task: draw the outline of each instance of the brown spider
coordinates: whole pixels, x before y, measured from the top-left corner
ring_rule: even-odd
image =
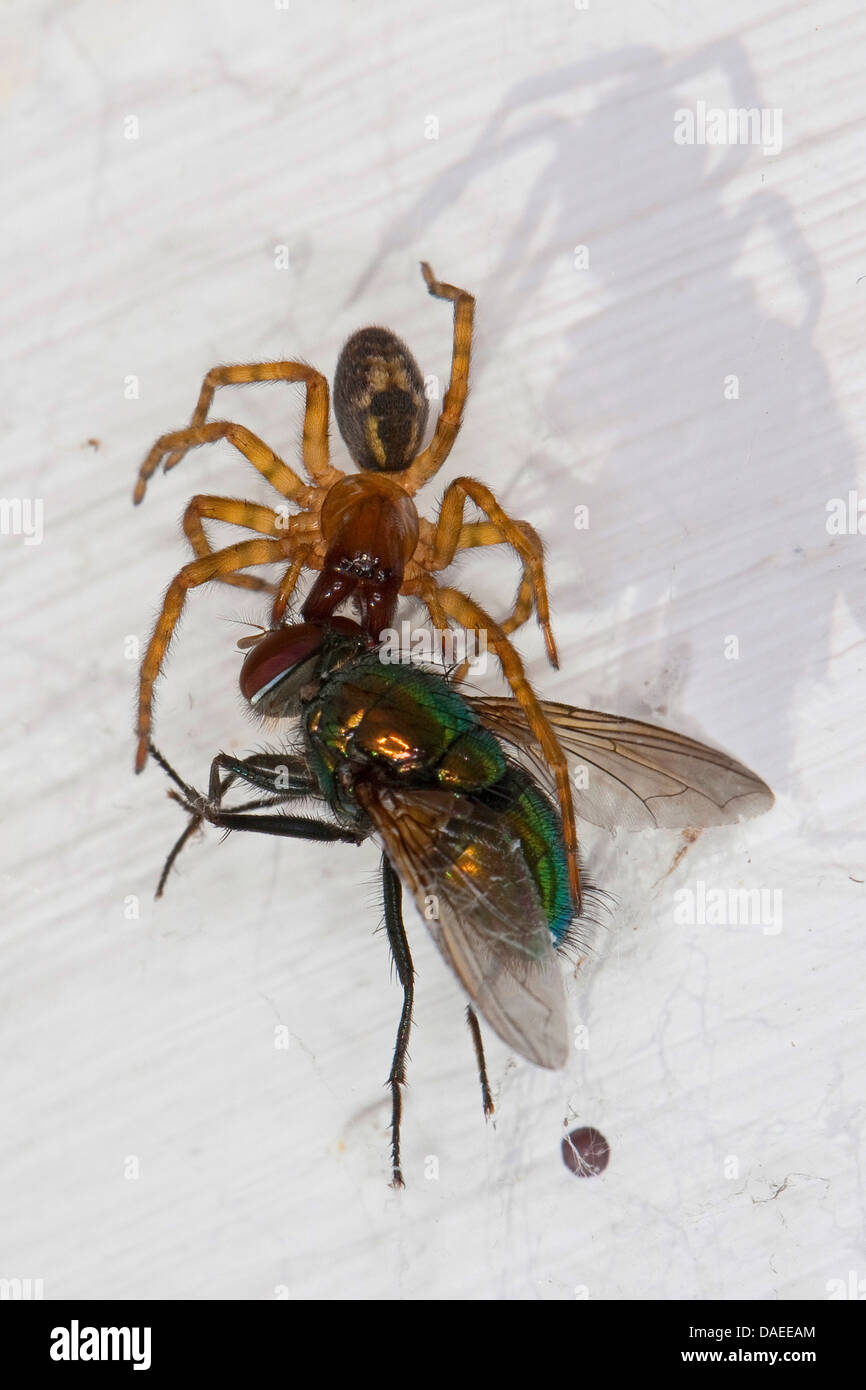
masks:
[[[412,497],[445,463],[460,427],[468,385],[474,299],[468,292],[436,280],[428,264],[421,265],[429,293],[455,304],[451,376],[431,442],[419,452],[429,409],[422,374],[408,348],[389,329],[365,328],[352,335],[342,350],[335,373],[334,406],[340,432],[361,474],[346,475],[328,461],[329,390],[326,378],[308,365],[289,361],[216,367],[206,374],[189,428],[160,436],[140,467],[133,500],[139,504],[160,461],[167,472],[193,447],[225,438],[299,511],[293,515],[248,501],[204,495],[191,498],[182,523],[197,558],[183,567],[171,582],[140,670],[136,771],[145,765],[151,732],[153,689],[188,590],[212,580],[274,594],[271,625],[278,626],[303,570],[319,572],[301,609],[306,621],[327,621],[346,598],[355,599],[364,629],[376,641],[393,623],[399,594],[419,597],[437,630],[447,630],[451,619],[472,633],[484,633],[556,777],[575,900],[580,903],[576,834],[567,765],[555,733],[528,682],[520,658],[507,637],[536,611],[551,664],[559,664],[550,623],[541,542],[530,524],[508,517],[484,483],[460,476],[446,488],[435,524],[419,516]],[[256,435],[236,422],[206,420],[217,386],[262,381],[302,382],[306,393],[302,453],[308,484]],[[513,609],[501,625],[464,592],[439,584],[433,574],[447,568],[458,549],[508,543],[522,561],[523,573]],[[205,520],[226,522],[258,533],[258,537],[213,551],[202,525]],[[274,562],[289,562],[278,586],[242,570]],[[467,498],[484,514],[485,521],[463,523]]]

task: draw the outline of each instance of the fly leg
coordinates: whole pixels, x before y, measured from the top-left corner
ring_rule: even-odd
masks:
[[[392,1098],[392,1187],[399,1188],[404,1186],[400,1160],[400,1128],[402,1113],[402,1088],[406,1079],[406,1058],[411,1027],[414,996],[414,969],[402,917],[402,888],[400,880],[387,858],[383,855],[382,866],[385,925],[398,978],[403,989],[403,1003],[389,1080]]]
[[[485,1118],[489,1118],[494,1112],[494,1105],[490,1090],[482,1039],[478,1018],[471,1006],[467,1006],[466,1016],[475,1051],[482,1096],[482,1101]]]
[[[315,794],[316,784],[303,758],[287,754],[258,754],[246,759],[237,759],[221,754],[214,759],[211,768],[208,796],[204,796],[184,781],[158,750],[150,743],[149,752],[179,789],[180,794],[170,793],[190,815],[190,822],[169,853],[158,884],[156,896],[161,896],[169,874],[179,854],[192,835],[205,822],[227,830],[243,830],[320,842],[342,842],[360,844],[365,837],[357,831],[324,820],[278,813],[267,815],[254,814],[257,810]],[[231,810],[222,809],[222,797],[230,785],[239,779],[267,793],[266,797]]]

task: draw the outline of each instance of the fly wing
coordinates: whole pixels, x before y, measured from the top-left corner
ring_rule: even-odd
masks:
[[[563,979],[542,904],[519,844],[504,818],[472,798],[438,790],[377,789],[362,798],[395,870],[408,887],[441,952],[483,1017],[502,1040],[538,1066],[554,1069],[564,1066],[568,1053],[567,1012]]]
[[[727,824],[765,812],[775,801],[767,785],[747,768],[721,752],[675,732],[637,720],[548,701],[539,702],[566,753],[588,767],[586,787],[572,786],[577,817],[604,828],[698,828]],[[538,747],[520,706],[510,698],[484,697],[471,700],[484,724],[499,736],[534,753]]]

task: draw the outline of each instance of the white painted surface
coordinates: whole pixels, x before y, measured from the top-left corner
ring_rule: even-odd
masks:
[[[827,534],[826,503],[856,488],[864,425],[864,19],[857,4],[540,4],[125,4],[12,5],[4,13],[3,496],[44,498],[43,544],[2,536],[5,638],[0,1276],[43,1278],[46,1297],[89,1297],[322,1298],[604,1298],[826,1298],[828,1280],[866,1272],[863,1244],[863,536]],[[618,900],[570,997],[591,1041],[562,1076],[539,1073],[488,1040],[498,1121],[484,1129],[459,993],[417,920],[410,921],[419,991],[404,1135],[407,1191],[388,1190],[385,1080],[399,1005],[378,923],[377,850],[319,849],[237,837],[192,845],[162,904],[150,892],[179,820],[156,770],[131,776],[135,668],[124,643],[146,637],[164,586],[186,557],[177,519],[194,490],[266,498],[249,469],[222,446],[192,455],[132,510],[133,471],[155,436],[186,421],[203,374],[214,363],[300,355],[330,373],[348,330],[383,321],[408,338],[427,372],[448,371],[449,313],[422,292],[418,259],[479,297],[473,389],[463,432],[447,469],[423,497],[429,516],[447,478],[474,471],[545,536],[562,670],[549,672],[535,628],[520,639],[535,682],[548,695],[664,721],[726,747],[761,772],[779,794],[771,817],[704,835],[667,878],[680,836],[584,836],[591,876]],[[161,692],[157,730],[166,752],[200,783],[216,748],[250,749],[258,739],[236,695],[238,618],[261,607],[227,590],[194,595]],[[674,144],[674,111],[697,103],[783,111],[782,152]],[[674,893],[697,885],[782,889],[783,930],[674,925]],[[219,407],[297,458],[300,401],[290,388],[226,391]],[[601,1127],[614,1151],[603,1178],[579,1182],[560,1163],[562,1121]],[[514,563],[487,554],[464,564],[459,580],[500,608],[513,589]],[[590,506],[590,530],[573,529],[576,505]],[[290,1050],[274,1050],[276,1024],[291,1029]],[[290,270],[273,268],[278,245],[289,246]]]

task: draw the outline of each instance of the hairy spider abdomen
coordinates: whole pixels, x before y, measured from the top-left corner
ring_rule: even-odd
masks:
[[[334,409],[340,432],[356,465],[362,469],[383,472],[401,471],[411,462],[421,447],[428,414],[428,403],[420,368],[406,345],[390,330],[368,326],[349,337],[341,352],[334,377]]]

